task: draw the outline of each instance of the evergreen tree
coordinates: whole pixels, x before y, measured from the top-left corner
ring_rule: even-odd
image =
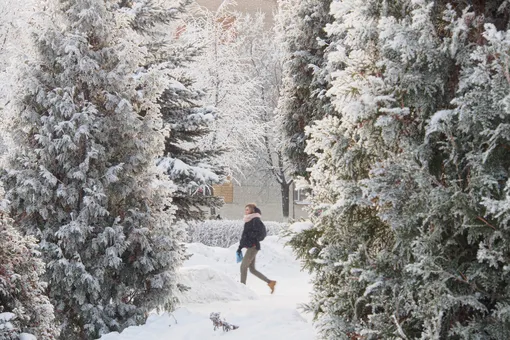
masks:
[[[172,184],[155,165],[155,159],[162,156],[166,133],[158,101],[168,84],[167,68],[172,66],[171,59],[162,64],[162,54],[172,58],[175,51],[155,33],[164,31],[182,10],[180,4],[169,9],[163,1],[64,0],[50,2],[47,15],[53,19],[47,28],[36,32],[37,59],[29,63],[22,73],[15,105],[12,113],[14,138],[18,147],[12,157],[7,180],[9,198],[14,219],[24,232],[36,235],[41,241],[41,249],[47,268],[48,291],[62,329],[61,339],[88,339],[144,322],[150,311],[161,308],[172,310],[175,306],[176,270],[183,260],[183,230],[173,225],[173,209],[171,205]]]
[[[330,109],[330,104],[326,92],[329,87],[329,76],[324,69],[326,65],[325,55],[328,48],[328,41],[324,28],[331,20],[329,10],[332,0],[287,0],[279,2],[279,10],[276,18],[279,40],[284,51],[283,62],[283,80],[282,93],[278,106],[280,124],[283,136],[283,148],[295,175],[305,176],[310,156],[304,152],[306,142],[305,127],[311,124],[314,120],[321,119]]]
[[[508,9],[499,2],[476,2],[472,8],[460,2],[414,1],[377,1],[343,0],[332,4],[335,21],[327,30],[336,50],[328,55],[331,72],[335,75],[330,92],[336,112],[311,127],[307,152],[318,158],[311,171],[313,229],[294,236],[291,242],[307,267],[316,273],[314,297],[308,308],[315,312],[320,332],[325,339],[508,339],[508,260],[508,149],[508,113],[507,102],[510,83],[508,73]]]
[[[374,9],[380,7],[381,1],[367,1],[336,2],[331,5],[336,21],[328,29],[330,37],[338,49],[329,53],[329,67],[335,75],[330,92],[335,112],[312,125],[307,131],[310,135],[305,152],[317,159],[311,168],[309,180],[312,191],[312,204],[310,211],[315,227],[293,237],[291,243],[296,249],[297,254],[305,260],[305,266],[315,273],[313,301],[305,307],[315,314],[317,324],[321,334],[326,339],[348,339],[365,336],[365,330],[369,329],[370,318],[379,307],[369,293],[378,286],[381,276],[378,266],[383,266],[394,243],[394,237],[390,227],[377,216],[377,211],[372,202],[364,196],[362,182],[368,178],[371,165],[386,153],[375,120],[379,108],[386,101],[383,97],[379,98],[380,85],[377,79],[378,72],[376,55],[373,48],[377,41],[377,13]]]
[[[510,137],[508,130],[510,117],[507,104],[510,92],[508,69],[509,34],[508,27],[510,11],[498,1],[482,1],[468,7],[460,1],[443,6],[443,22],[436,29],[446,28],[443,48],[453,61],[443,88],[455,98],[447,105],[441,107],[428,119],[423,147],[428,156],[424,175],[417,188],[422,200],[420,227],[426,231],[416,235],[413,249],[414,260],[406,266],[416,285],[415,294],[417,301],[412,313],[422,322],[422,337],[461,339],[504,339],[510,336],[510,321],[508,309],[510,298],[508,267],[510,259],[509,236],[508,173],[510,166],[506,145]]]
[[[40,279],[44,269],[44,263],[39,257],[39,252],[34,238],[30,236],[24,237],[12,226],[13,222],[4,212],[0,212],[0,313],[12,313],[11,328],[7,327],[0,319],[0,339],[18,339],[22,332],[32,334],[41,339],[55,339],[58,334],[58,330],[54,323],[53,307],[45,293],[46,286]]]
[[[192,80],[181,71],[172,77],[171,86],[167,87],[161,99],[163,119],[172,132],[165,139],[165,156],[158,161],[158,165],[165,171],[176,186],[176,190],[173,196],[173,204],[176,208],[175,215],[176,219],[184,221],[205,219],[207,213],[203,208],[210,208],[212,212],[223,204],[222,198],[213,196],[212,185],[223,182],[226,175],[226,168],[219,164],[217,159],[225,150],[217,148],[213,145],[206,145],[201,141],[211,134],[210,126],[216,118],[213,109],[200,106],[199,103],[204,94],[194,88]]]

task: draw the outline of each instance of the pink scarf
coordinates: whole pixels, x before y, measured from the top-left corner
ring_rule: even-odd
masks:
[[[253,214],[244,215],[243,219],[245,223],[249,222],[250,221],[254,218],[261,218],[261,214],[257,213],[251,213]]]

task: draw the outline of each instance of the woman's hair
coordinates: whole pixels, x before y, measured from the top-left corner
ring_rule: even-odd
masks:
[[[252,213],[255,213],[256,208],[257,208],[255,204],[253,203],[249,203],[251,204],[248,204],[244,207],[249,207]]]

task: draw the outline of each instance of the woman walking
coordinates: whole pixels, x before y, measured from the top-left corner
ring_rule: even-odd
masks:
[[[237,252],[242,254],[242,248],[248,248],[241,262],[241,283],[246,284],[248,268],[253,275],[254,275],[267,283],[271,291],[271,295],[274,292],[276,281],[270,280],[263,274],[256,270],[255,265],[256,256],[260,249],[260,242],[265,238],[266,230],[264,225],[261,220],[261,211],[257,208],[255,204],[249,204],[245,206],[244,227],[239,246]]]

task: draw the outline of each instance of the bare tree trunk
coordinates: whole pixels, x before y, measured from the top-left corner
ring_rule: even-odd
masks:
[[[290,203],[290,187],[294,180],[287,180],[285,172],[283,156],[281,152],[278,152],[277,155],[278,159],[278,163],[280,182],[282,198],[282,211],[284,219],[289,217]]]
[[[282,182],[284,183],[281,183],[282,206],[283,217],[286,218],[290,217],[289,216],[290,206],[290,183]]]

